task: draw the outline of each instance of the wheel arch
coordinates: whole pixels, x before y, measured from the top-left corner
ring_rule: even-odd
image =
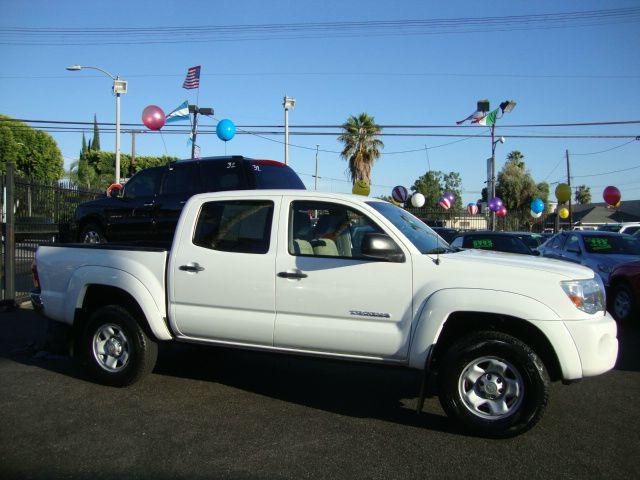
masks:
[[[562,373],[559,360],[551,343],[544,333],[531,323],[523,319],[509,315],[470,311],[455,311],[448,317],[427,360],[428,364],[428,369],[437,372],[440,367],[440,362],[450,347],[460,339],[472,333],[482,331],[495,331],[510,335],[525,343],[534,350],[543,362],[552,381],[562,379]]]

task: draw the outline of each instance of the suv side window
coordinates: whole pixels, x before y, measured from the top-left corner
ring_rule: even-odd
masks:
[[[341,205],[323,202],[305,201],[296,201],[291,204],[290,208],[288,241],[290,254],[296,256],[324,256],[350,258],[362,258],[361,249],[362,239],[366,233],[385,233],[374,222],[362,213],[354,209]]]
[[[231,158],[227,161],[200,161],[201,177],[204,191],[211,192],[246,189],[248,185],[241,160],[235,160]]]
[[[569,251],[570,252],[578,252],[580,251],[579,240],[577,235],[570,235],[565,245],[565,250]]]
[[[165,167],[160,167],[158,168],[152,168],[140,171],[135,175],[125,184],[124,191],[124,198],[133,199],[140,197],[147,197],[154,196],[158,191],[159,184],[161,175]]]
[[[230,201],[209,202],[203,205],[199,215],[192,243],[201,247],[220,251],[257,254],[264,254],[268,252],[270,245],[271,228],[274,208],[273,202],[261,200],[236,200]]]
[[[177,164],[170,166],[163,177],[161,191],[163,195],[172,195],[176,194],[183,195],[189,195],[198,192],[199,180],[197,173],[197,166],[195,162],[188,162],[190,163]]]

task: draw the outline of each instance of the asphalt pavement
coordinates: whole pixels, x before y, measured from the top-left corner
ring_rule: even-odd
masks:
[[[190,345],[163,345],[155,372],[135,386],[119,390],[90,382],[74,362],[47,340],[47,322],[27,307],[0,315],[0,478],[131,479],[217,478],[242,479],[317,479],[510,478],[586,478],[629,479],[640,477],[640,326],[622,326],[619,331],[621,350],[615,370],[570,386],[553,384],[547,414],[533,430],[513,439],[491,440],[467,436],[454,430],[435,399],[427,399],[423,415],[415,414],[418,374],[408,370]]]

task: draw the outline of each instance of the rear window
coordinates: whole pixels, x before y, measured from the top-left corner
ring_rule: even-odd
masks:
[[[288,166],[279,162],[268,160],[247,160],[247,168],[253,181],[252,188],[259,189],[306,189],[303,183],[296,173]]]

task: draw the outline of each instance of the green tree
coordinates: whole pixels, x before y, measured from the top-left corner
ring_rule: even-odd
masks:
[[[547,204],[549,187],[546,182],[536,184],[526,166],[524,159],[524,155],[518,151],[513,151],[508,154],[506,163],[498,174],[496,188],[496,195],[502,199],[509,212],[510,218],[517,218],[520,224],[526,224],[529,220],[530,203],[535,199],[540,198]]]
[[[62,155],[55,141],[49,134],[35,129],[22,122],[17,121],[9,117],[0,115],[0,170],[5,171],[6,161],[11,160],[16,164],[16,170],[19,175],[36,179],[47,182],[58,180],[64,175],[63,160]]]
[[[445,192],[451,192],[455,197],[455,202],[452,208],[460,208],[462,203],[461,200],[461,187],[462,181],[459,173],[455,172],[444,173],[439,171],[430,171],[417,179],[411,189],[415,193],[422,193],[425,197],[425,208],[432,208],[437,206],[440,199]]]
[[[384,148],[384,144],[378,137],[382,129],[375,122],[374,118],[365,113],[361,113],[358,117],[352,115],[341,127],[345,132],[337,138],[345,145],[341,154],[342,158],[348,161],[348,168],[352,184],[354,184],[359,181],[364,181],[370,184],[373,164],[381,155],[380,149]]]
[[[86,139],[85,133],[83,130],[82,139],[82,144],[80,154],[81,154],[87,151],[88,149],[88,147]]]
[[[100,138],[98,125],[97,121],[97,117],[94,113],[94,124],[93,128],[94,130],[94,134],[93,139],[90,145],[90,149],[94,150],[99,151],[101,150],[100,145]]]
[[[591,194],[590,187],[585,185],[581,185],[576,188],[575,194],[575,201],[579,204],[587,204],[591,203],[592,198]]]

